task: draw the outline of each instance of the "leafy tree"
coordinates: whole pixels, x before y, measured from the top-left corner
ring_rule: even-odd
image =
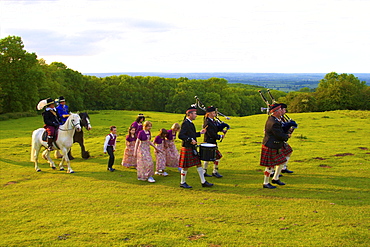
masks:
[[[36,53],[29,53],[25,51],[23,43],[20,37],[13,36],[9,36],[0,40],[0,88],[2,89],[1,94],[1,101],[3,112],[12,112],[29,111],[33,109],[35,105],[29,102],[35,102],[39,99],[37,83],[41,78],[42,74],[36,66],[38,63]]]
[[[347,109],[351,110],[356,109],[364,109],[364,103],[366,100],[366,95],[365,91],[367,87],[365,82],[360,80],[352,74],[338,74],[334,72],[325,75],[324,79],[320,80],[317,90],[315,94],[319,108],[318,110],[324,111],[327,110],[340,110]]]

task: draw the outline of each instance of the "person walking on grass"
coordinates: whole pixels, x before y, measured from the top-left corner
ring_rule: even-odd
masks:
[[[126,137],[126,146],[122,162],[121,161],[122,166],[129,168],[131,167],[136,168],[137,164],[137,161],[135,155],[134,157],[134,152],[136,140],[137,139],[136,134],[136,128],[132,126],[130,126],[129,129],[128,134]]]
[[[165,150],[166,150],[165,144],[166,146],[165,139],[167,134],[167,130],[163,128],[160,131],[159,135],[156,136],[154,142],[154,143],[157,148],[157,150],[155,151],[156,161],[156,170],[155,174],[157,175],[168,176],[168,174],[169,173],[165,172],[166,164],[166,154]],[[161,152],[157,151],[158,150],[162,151]]]
[[[150,131],[152,127],[152,123],[146,120],[143,124],[143,130],[138,132],[137,139],[135,145],[134,154],[137,158],[137,176],[138,180],[154,183],[155,181],[153,177],[154,173],[154,166],[152,158],[150,151],[150,146],[154,147],[158,152],[160,152],[150,140],[151,138],[151,133]]]
[[[215,107],[211,106],[206,109],[206,113],[204,117],[204,121],[203,128],[207,128],[207,132],[204,135],[204,142],[207,143],[217,144],[217,140],[219,140],[223,139],[224,135],[219,135],[218,132],[220,131],[216,122],[215,117],[217,116],[216,109]],[[222,157],[222,155],[218,148],[216,150],[216,159],[213,163],[213,168],[212,175],[207,174],[208,165],[209,161],[204,161],[203,166],[204,172],[204,176],[207,177],[211,177],[213,176],[217,178],[222,178],[223,176],[218,172],[219,162]]]
[[[191,107],[187,109],[185,118],[181,126],[181,129],[178,137],[182,140],[182,149],[181,147],[179,166],[181,169],[181,178],[180,187],[185,188],[193,188],[186,183],[186,178],[189,167],[196,166],[201,181],[202,187],[210,187],[214,185],[206,181],[204,177],[203,170],[200,159],[196,151],[197,137],[200,137],[200,135],[206,133],[206,129],[203,129],[199,132],[197,132],[193,123],[197,116],[196,109],[195,107]]]
[[[179,160],[180,156],[175,144],[176,134],[180,130],[180,126],[178,123],[174,123],[171,128],[172,129],[167,130],[167,133],[165,141],[166,155],[166,166],[170,167],[174,167],[178,168],[179,164]]]
[[[116,126],[111,126],[110,129],[110,134],[107,135],[105,139],[104,146],[104,152],[105,154],[108,153],[109,157],[107,170],[112,172],[116,170],[113,167],[115,159],[114,153],[115,151],[117,136],[116,134],[117,132]]]
[[[130,125],[135,128],[136,132],[135,131],[136,136],[139,134],[137,133],[143,129],[143,122],[145,121],[145,117],[144,115],[140,113],[137,117],[135,121]]]
[[[284,147],[284,143],[290,138],[291,134],[287,134],[283,131],[281,117],[283,113],[281,106],[281,104],[274,104],[269,107],[270,115],[267,120],[265,126],[265,133],[262,145],[260,165],[265,166],[263,188],[273,189],[277,186],[271,185],[270,180],[270,175],[275,167],[275,172],[271,182],[278,185],[286,185],[278,179],[284,164],[287,160],[282,150]]]

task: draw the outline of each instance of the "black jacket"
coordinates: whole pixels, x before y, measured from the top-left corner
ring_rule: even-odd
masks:
[[[178,136],[182,141],[182,147],[194,148],[194,145],[190,144],[193,138],[196,142],[196,137],[200,137],[200,132],[196,132],[196,130],[194,124],[187,119],[185,119],[181,126],[181,129]]]
[[[51,109],[52,110],[44,111],[42,114],[44,121],[45,125],[50,126],[58,127],[60,125],[61,121],[59,114],[55,111]]]
[[[282,128],[282,123],[279,121],[273,116],[269,116],[266,122],[265,129],[265,135],[263,141],[263,145],[273,149],[279,149],[283,147],[284,143],[288,140],[289,136],[285,133],[284,132]]]
[[[216,140],[220,140],[221,139],[221,135],[218,135],[218,128],[215,122],[215,121],[210,118],[207,117],[204,122],[203,127],[204,128],[208,127],[207,128],[206,132],[204,135],[204,142],[209,143],[216,144]]]

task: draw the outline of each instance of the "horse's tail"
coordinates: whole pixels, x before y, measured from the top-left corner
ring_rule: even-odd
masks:
[[[40,129],[43,130],[42,128],[36,129],[38,130],[33,131],[32,136],[32,143],[30,155],[30,160],[31,162],[35,162],[37,158],[38,153],[36,153],[37,151],[37,147],[40,147],[41,144],[36,142],[40,142],[39,137],[40,137],[39,135]]]

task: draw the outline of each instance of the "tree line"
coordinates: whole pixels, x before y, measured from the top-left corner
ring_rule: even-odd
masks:
[[[87,76],[69,68],[61,62],[54,62],[47,65],[43,59],[38,59],[36,53],[30,53],[25,50],[21,37],[9,36],[0,40],[0,113],[36,111],[36,105],[42,99],[64,96],[72,111],[81,110],[139,110],[178,113],[183,113],[190,105],[195,103],[194,96],[198,96],[206,106],[215,105],[224,115],[243,116],[261,113],[261,107],[265,105],[257,92],[264,88],[247,84],[231,83],[224,79],[218,78],[200,79],[151,77],[122,75],[105,77]],[[320,82],[317,90],[311,91],[304,88],[297,92],[286,93],[281,91],[272,90],[273,95],[280,101],[287,103],[291,112],[320,111],[342,109],[369,109],[370,90],[366,83],[360,81],[352,75],[343,74],[339,75],[334,72],[328,74]]]

